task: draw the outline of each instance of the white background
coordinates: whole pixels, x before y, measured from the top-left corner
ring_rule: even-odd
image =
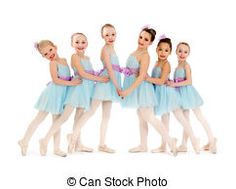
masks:
[[[69,188],[66,184],[66,177],[73,176],[78,178],[82,175],[89,177],[102,179],[106,176],[114,176],[118,178],[135,177],[140,175],[152,178],[162,177],[168,179],[168,188],[194,189],[203,188],[234,188],[236,185],[234,180],[235,176],[235,109],[235,41],[235,17],[233,0],[215,1],[161,1],[155,0],[117,1],[107,0],[93,1],[89,0],[53,1],[25,1],[8,0],[0,3],[0,23],[1,89],[0,146],[1,151],[0,188]],[[97,152],[88,154],[84,153],[77,153],[65,158],[55,157],[52,153],[52,144],[48,148],[48,155],[44,157],[39,156],[38,141],[45,134],[51,123],[50,115],[40,126],[30,142],[27,156],[22,158],[17,142],[23,135],[29,123],[37,113],[33,106],[42,90],[50,79],[48,62],[33,48],[34,42],[44,39],[50,39],[58,45],[60,57],[66,57],[69,63],[73,50],[70,45],[70,35],[75,32],[82,32],[87,35],[89,43],[87,54],[91,59],[94,69],[102,68],[99,56],[103,41],[100,36],[100,27],[106,23],[112,23],[117,28],[117,40],[115,48],[119,57],[121,66],[125,66],[126,59],[130,53],[136,49],[138,35],[143,25],[149,24],[157,30],[157,37],[163,33],[172,39],[174,48],[179,41],[188,41],[191,47],[191,54],[189,58],[193,76],[193,83],[203,98],[205,103],[202,109],[210,123],[213,131],[218,140],[218,154],[214,155],[207,153],[195,154],[191,148],[189,153],[179,155],[175,158],[167,154],[153,154],[149,153],[137,154],[130,154],[126,151],[131,147],[137,145],[139,140],[138,123],[135,110],[123,109],[116,103],[113,107],[107,137],[107,144],[116,149],[117,153],[112,155]],[[89,121],[83,130],[82,137],[84,143],[96,149],[99,141],[99,123],[101,119],[101,107]],[[196,118],[191,115],[192,124],[195,132],[202,139],[201,144],[206,143],[206,136]],[[71,131],[73,120],[73,114],[68,122],[62,126],[62,148],[66,150],[67,146],[65,139],[66,134]],[[149,138],[149,149],[157,147],[160,142],[160,136],[150,127]],[[171,117],[171,134],[181,139],[181,126]],[[150,72],[156,58],[155,49],[158,40],[155,40],[153,45],[149,48],[152,60],[149,71]],[[176,64],[176,58],[174,51],[169,59],[173,71]]]

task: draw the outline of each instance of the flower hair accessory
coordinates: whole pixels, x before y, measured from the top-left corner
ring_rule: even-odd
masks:
[[[36,41],[34,44],[34,46],[38,51],[38,43]]]
[[[159,41],[168,37],[165,36],[165,34],[161,34],[163,35],[159,36]]]
[[[150,29],[150,24],[146,24],[148,25],[144,25],[141,29],[143,30],[146,29]]]

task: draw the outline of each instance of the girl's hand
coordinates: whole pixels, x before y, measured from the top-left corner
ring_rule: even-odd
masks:
[[[82,84],[82,80],[80,79],[73,79],[75,80],[71,80],[71,86],[76,86]]]
[[[126,90],[121,91],[123,90],[119,90],[118,93],[120,97],[121,95],[122,99],[127,96],[128,96],[128,91]]]
[[[145,80],[148,81],[150,77],[148,74],[147,75],[146,73]]]
[[[175,82],[173,81],[167,81],[167,85],[171,87],[175,87]]]
[[[110,78],[107,76],[102,76],[100,77],[101,81],[101,82],[106,83],[110,81]]]

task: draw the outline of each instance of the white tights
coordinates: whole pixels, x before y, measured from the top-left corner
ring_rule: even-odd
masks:
[[[167,131],[164,127],[163,123],[156,118],[154,114],[154,112],[152,108],[138,108],[137,113],[139,118],[141,142],[141,147],[147,148],[147,143],[148,127],[147,123],[150,123],[160,134],[165,142],[169,144],[170,147],[172,144],[171,139]]]
[[[90,117],[94,114],[101,103],[102,103],[102,118],[100,130],[100,141],[99,145],[102,146],[106,145],[105,144],[106,133],[108,125],[109,120],[110,118],[110,114],[112,106],[112,101],[105,101],[97,100],[93,100],[91,104],[90,110],[84,113],[79,119],[77,123],[78,123],[74,131],[72,138],[73,141],[77,139],[80,134],[81,129],[85,124]]]
[[[62,124],[66,122],[72,113],[74,109],[74,107],[70,105],[66,105],[66,106],[62,114],[58,118],[52,125],[50,129],[43,140],[45,146],[46,145],[47,145],[50,140],[51,137],[60,130]],[[73,130],[75,130],[77,123],[78,122],[80,117],[83,113],[84,109],[80,108],[77,108],[74,120]],[[79,137],[78,135],[77,140]]]
[[[212,131],[206,119],[202,113],[201,109],[199,107],[191,110],[194,112],[194,113],[199,122],[201,123],[208,137],[209,144],[210,142],[211,144],[214,140],[214,138],[212,132]],[[188,137],[189,137],[188,132],[187,134],[184,130],[183,134],[182,145],[185,146],[187,145]],[[190,121],[189,114],[189,110],[185,110],[183,111],[185,118],[189,121]]]
[[[43,121],[47,116],[48,114],[48,112],[39,111],[35,118],[32,121],[29,125],[22,140],[21,141],[23,144],[27,146],[32,136],[35,132],[38,127]],[[58,150],[60,147],[60,136],[61,132],[60,129],[53,135],[54,139],[54,151]],[[57,119],[58,119],[60,115],[52,115],[52,121],[54,124]]]

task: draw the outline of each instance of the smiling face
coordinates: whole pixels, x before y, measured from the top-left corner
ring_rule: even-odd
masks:
[[[72,39],[72,47],[75,48],[76,52],[80,53],[84,53],[86,48],[87,48],[88,44],[86,36],[85,36],[82,34],[77,34],[73,36]]]
[[[166,60],[170,54],[171,53],[171,49],[169,44],[164,42],[163,42],[159,44],[156,50],[157,51],[158,59],[161,60]]]
[[[111,27],[104,27],[102,31],[102,38],[106,41],[104,42],[108,45],[113,45],[116,39],[116,32],[115,28]]]
[[[177,47],[176,51],[177,57],[179,62],[185,62],[187,58],[189,55],[190,50],[188,45],[183,44],[179,44]]]
[[[57,48],[54,46],[48,45],[46,45],[42,47],[39,49],[40,54],[41,53],[43,57],[51,61],[55,60],[57,57]]]
[[[138,43],[138,48],[141,49],[147,49],[150,44],[152,43],[151,40],[151,36],[148,32],[144,31],[142,31],[139,36]]]

